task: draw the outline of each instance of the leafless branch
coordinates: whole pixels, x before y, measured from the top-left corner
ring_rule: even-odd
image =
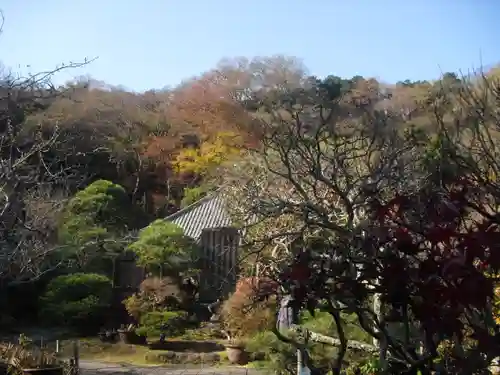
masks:
[[[68,196],[68,181],[73,177],[75,172],[61,161],[50,156],[61,141],[59,128],[56,123],[52,131],[48,132],[38,124],[26,125],[24,121],[26,117],[39,110],[61,93],[51,85],[50,78],[56,73],[66,69],[84,66],[93,60],[80,63],[71,63],[46,72],[42,72],[26,77],[15,77],[11,75],[3,77],[0,88],[0,246],[2,250],[0,256],[0,278],[18,282],[37,279],[61,265],[59,259],[52,255],[61,249],[56,245],[55,231],[60,212]]]

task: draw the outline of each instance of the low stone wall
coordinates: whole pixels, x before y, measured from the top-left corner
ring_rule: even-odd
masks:
[[[167,351],[163,351],[158,353],[148,353],[145,358],[147,362],[158,363],[172,364],[174,365],[179,364],[186,365],[184,364],[199,365],[214,366],[219,364],[222,362],[228,360],[220,353],[203,353],[181,352]]]
[[[200,353],[207,353],[223,351],[225,350],[225,346],[215,341],[202,341],[180,340],[167,341],[162,342],[158,341],[153,342],[148,345],[150,349],[155,350],[163,350],[177,352]]]

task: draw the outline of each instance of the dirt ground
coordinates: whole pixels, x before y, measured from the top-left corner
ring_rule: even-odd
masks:
[[[233,366],[215,367],[182,367],[148,366],[142,367],[125,364],[114,364],[82,360],[84,361],[80,361],[80,373],[83,375],[110,375],[114,374],[141,375],[222,375],[265,375],[264,373],[253,369],[249,369],[242,367]]]

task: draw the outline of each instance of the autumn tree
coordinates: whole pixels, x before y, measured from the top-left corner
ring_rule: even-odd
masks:
[[[427,101],[430,97],[432,89],[432,85],[428,82],[415,82],[405,81],[388,88],[389,94],[387,99],[383,104],[383,108],[391,112],[390,113],[402,116],[404,120],[410,121],[423,112],[427,107],[428,109]]]
[[[123,186],[133,201],[139,203],[150,216],[163,215],[161,197],[169,195],[172,177],[164,166],[164,160],[157,157],[159,150],[164,151],[166,159],[173,149],[163,147],[167,143],[179,147],[180,135],[167,123],[165,107],[169,96],[168,92],[151,92],[143,94],[133,93],[85,78],[68,84],[61,88],[64,92],[46,111],[34,117],[32,121],[42,123],[47,132],[51,131],[55,123],[59,124],[62,140],[46,158],[59,160],[57,167],[74,167],[87,174],[87,184],[99,178],[116,182]],[[71,181],[67,182],[73,193],[85,186]],[[86,165],[86,172],[80,167]],[[165,142],[158,143],[158,138]]]
[[[302,86],[307,75],[307,70],[302,61],[294,57],[281,55],[275,55],[267,57],[257,57],[250,59],[243,57],[221,60],[216,67],[211,73],[213,77],[211,82],[215,82],[218,86],[223,86],[231,98],[240,103],[259,97],[259,93],[279,92],[277,91],[285,92],[292,88],[296,88]]]
[[[175,159],[174,164],[178,173],[190,173],[201,176],[205,176],[212,171],[218,166],[232,157],[238,155],[240,148],[237,146],[241,137],[234,133],[217,133],[212,139],[204,141],[197,147],[189,147],[179,151]]]
[[[168,129],[150,136],[144,148],[144,153],[152,162],[156,163],[159,173],[163,173],[169,181],[168,198],[178,204],[182,201],[184,190],[195,188],[199,185],[205,183],[209,174],[224,161],[237,154],[239,149],[248,141],[248,135],[241,129],[248,129],[247,124],[251,119],[245,109],[235,99],[234,93],[236,89],[219,71],[211,71],[185,82],[170,92],[168,104],[164,109],[168,120]]]

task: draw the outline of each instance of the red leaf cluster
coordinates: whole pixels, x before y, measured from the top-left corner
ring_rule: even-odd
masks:
[[[465,178],[442,191],[425,190],[413,195],[398,195],[384,205],[378,205],[375,210],[378,227],[378,233],[382,233],[382,246],[385,250],[380,287],[386,301],[396,307],[404,304],[411,307],[413,314],[428,332],[441,332],[447,335],[462,332],[462,322],[460,318],[467,308],[484,309],[493,295],[493,281],[484,271],[497,272],[500,268],[500,233],[498,225],[491,216],[481,215],[472,209],[477,196],[473,194],[474,185]]]

